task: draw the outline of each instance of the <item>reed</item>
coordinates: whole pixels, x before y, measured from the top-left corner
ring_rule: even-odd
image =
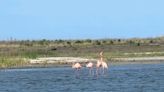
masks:
[[[77,57],[94,58],[98,58],[98,53],[102,50],[104,51],[104,55],[106,60],[111,60],[111,58],[126,57],[137,57],[156,56],[164,56],[164,37],[158,37],[156,38],[151,38],[141,39],[137,38],[129,39],[105,39],[93,40],[89,39],[83,40],[60,40],[62,39],[56,40],[45,40],[47,39],[39,40],[26,40],[18,41],[20,40],[8,41],[0,41],[0,66],[1,68],[5,67],[20,66],[28,63],[23,59],[34,59],[38,57]]]

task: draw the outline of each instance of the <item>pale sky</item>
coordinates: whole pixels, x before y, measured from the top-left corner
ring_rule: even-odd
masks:
[[[113,38],[117,38],[150,37],[164,36],[164,0],[0,0],[0,40],[5,40],[10,38],[10,37],[18,39],[94,39]]]

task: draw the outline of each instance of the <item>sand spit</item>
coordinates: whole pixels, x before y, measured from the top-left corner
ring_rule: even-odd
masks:
[[[95,62],[98,60],[94,59],[90,59],[78,57],[41,57],[43,58],[31,59],[30,58],[29,63],[32,64],[67,64],[75,62],[85,63],[91,61],[91,62]],[[111,61],[108,62],[137,62],[135,63],[140,62],[164,62],[164,56],[159,56],[161,57],[157,56],[159,57],[138,57],[122,58],[112,58]]]
[[[164,61],[164,56],[159,56],[161,57],[157,56],[159,57],[137,57],[123,58],[114,58],[111,60],[118,61],[146,61],[144,62],[149,61]]]
[[[68,63],[79,62],[83,62],[83,63],[91,61],[94,62],[97,60],[95,59],[89,59],[78,57],[45,57],[43,58],[31,59],[30,58],[29,63],[34,64],[41,64],[45,63],[49,64],[54,63]]]

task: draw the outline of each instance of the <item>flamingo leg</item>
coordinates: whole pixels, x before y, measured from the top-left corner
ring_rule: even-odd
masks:
[[[105,70],[105,68],[102,68],[102,73],[104,76]]]
[[[76,69],[76,76],[78,76],[78,69]]]
[[[94,72],[92,67],[91,70],[91,75],[94,75]]]
[[[91,73],[91,69],[89,67],[89,76]]]
[[[96,70],[96,74],[98,77],[99,73],[99,66]]]
[[[76,69],[76,78],[79,78],[80,76],[80,69]]]
[[[89,68],[89,75],[94,75],[94,73],[93,68]]]

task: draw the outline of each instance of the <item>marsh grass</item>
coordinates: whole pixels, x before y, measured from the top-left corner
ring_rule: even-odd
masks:
[[[0,68],[7,68],[18,67],[19,66],[20,67],[26,65],[28,63],[25,59],[21,58],[13,58],[9,57],[11,58],[5,57],[1,57],[0,60]]]
[[[84,40],[46,40],[47,39],[39,40],[34,40],[12,41],[0,41],[0,67],[4,67],[21,66],[28,63],[23,59],[34,59],[38,57],[75,57],[94,58],[96,59],[100,57],[98,57],[99,52],[103,50],[104,52],[104,58],[108,61],[113,59],[111,58],[128,57],[144,57],[149,56],[153,57],[154,56],[164,56],[164,37],[160,37],[162,38],[157,38],[137,39],[108,39],[92,40],[88,39]]]

